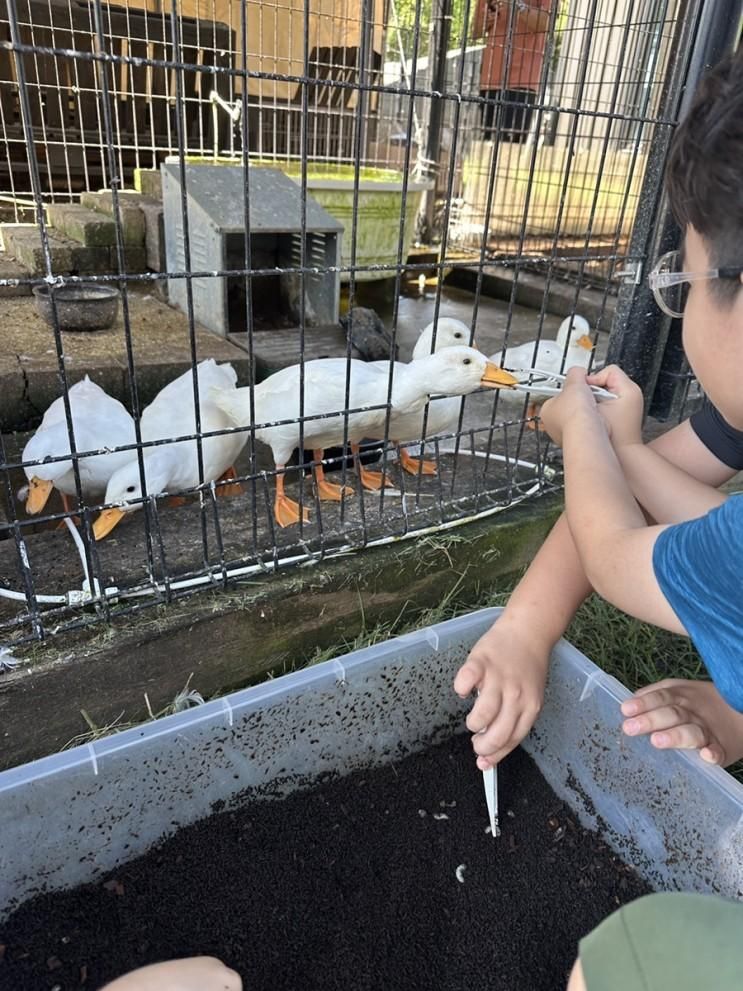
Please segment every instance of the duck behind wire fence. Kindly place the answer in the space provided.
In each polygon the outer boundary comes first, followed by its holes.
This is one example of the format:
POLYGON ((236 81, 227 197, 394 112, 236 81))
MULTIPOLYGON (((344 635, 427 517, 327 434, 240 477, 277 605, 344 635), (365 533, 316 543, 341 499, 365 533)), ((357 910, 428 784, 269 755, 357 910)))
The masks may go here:
POLYGON ((604 360, 619 290, 615 274, 645 260, 629 237, 641 203, 650 210, 660 195, 652 156, 662 154, 675 121, 680 52, 688 52, 695 21, 683 5, 533 0, 528 4, 357 0, 325 6, 318 0, 293 8, 270 2, 124 3, 10 0, 0 26, 0 208, 2 237, 0 350, 3 500, 0 547, 0 641, 6 648, 296 565, 457 527, 559 487, 559 461, 538 428, 533 367, 548 376, 604 360))

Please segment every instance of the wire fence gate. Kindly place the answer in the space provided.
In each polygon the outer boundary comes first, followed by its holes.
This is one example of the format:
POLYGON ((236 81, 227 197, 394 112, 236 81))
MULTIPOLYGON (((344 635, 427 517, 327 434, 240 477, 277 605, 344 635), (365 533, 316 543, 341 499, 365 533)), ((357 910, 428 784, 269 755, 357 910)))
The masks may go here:
MULTIPOLYGON (((465 0, 306 0, 302 3, 131 0, 116 6, 96 0, 8 0, 0 51, 0 210, 4 251, 0 291, 27 295, 0 296, 3 428, 0 451, 6 521, 0 541, 0 640, 8 647, 294 565, 454 527, 492 514, 559 485, 559 468, 531 418, 525 395, 486 389, 484 360, 447 347, 474 344, 497 365, 508 364, 512 348, 558 337, 563 368, 572 342, 562 318, 591 336, 584 363, 605 356, 620 281, 647 262, 660 203, 661 168, 691 64, 712 5, 690 0, 541 0, 489 4, 465 0), (81 334, 82 309, 109 288, 120 290, 120 313, 110 329, 81 334), (48 326, 35 312, 36 299, 48 309, 48 326)), ((612 341, 628 344, 627 316, 639 288, 630 279, 622 286, 612 341)))

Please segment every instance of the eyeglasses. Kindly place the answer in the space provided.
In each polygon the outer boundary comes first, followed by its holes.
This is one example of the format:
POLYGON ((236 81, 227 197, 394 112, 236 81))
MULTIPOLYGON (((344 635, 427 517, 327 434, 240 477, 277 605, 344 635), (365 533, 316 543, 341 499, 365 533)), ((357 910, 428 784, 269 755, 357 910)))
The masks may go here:
POLYGON ((661 310, 668 315, 675 318, 682 317, 687 300, 690 282, 723 278, 740 278, 743 268, 729 268, 711 269, 701 272, 686 272, 681 270, 681 251, 675 250, 661 256, 648 277, 648 283, 661 310))

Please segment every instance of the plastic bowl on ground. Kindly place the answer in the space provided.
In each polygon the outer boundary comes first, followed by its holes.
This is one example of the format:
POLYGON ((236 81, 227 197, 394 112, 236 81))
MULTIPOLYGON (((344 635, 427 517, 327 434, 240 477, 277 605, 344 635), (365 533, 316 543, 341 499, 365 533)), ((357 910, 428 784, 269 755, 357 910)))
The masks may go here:
POLYGON ((35 286, 33 290, 38 312, 50 326, 54 326, 54 320, 51 296, 53 292, 60 330, 77 331, 92 331, 110 328, 115 322, 118 314, 120 291, 116 287, 91 283, 76 283, 76 284, 51 287, 47 285, 35 286))

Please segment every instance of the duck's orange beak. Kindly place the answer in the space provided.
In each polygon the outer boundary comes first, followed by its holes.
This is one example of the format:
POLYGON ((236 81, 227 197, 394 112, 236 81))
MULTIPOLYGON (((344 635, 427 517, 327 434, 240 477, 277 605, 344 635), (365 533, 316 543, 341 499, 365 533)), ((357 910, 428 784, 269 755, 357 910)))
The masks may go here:
POLYGON ((116 507, 112 507, 101 511, 93 526, 93 532, 96 540, 100 540, 109 534, 125 515, 124 511, 116 507))
POLYGON ((594 345, 591 339, 588 335, 582 335, 576 342, 578 346, 589 351, 593 350, 594 345))
POLYGON ((481 379, 480 385, 485 387, 492 388, 512 387, 519 384, 518 379, 494 363, 489 361, 486 363, 486 369, 481 379))
POLYGON ((53 488, 53 483, 34 476, 29 480, 29 489, 25 506, 27 514, 34 515, 42 511, 47 502, 53 488))

